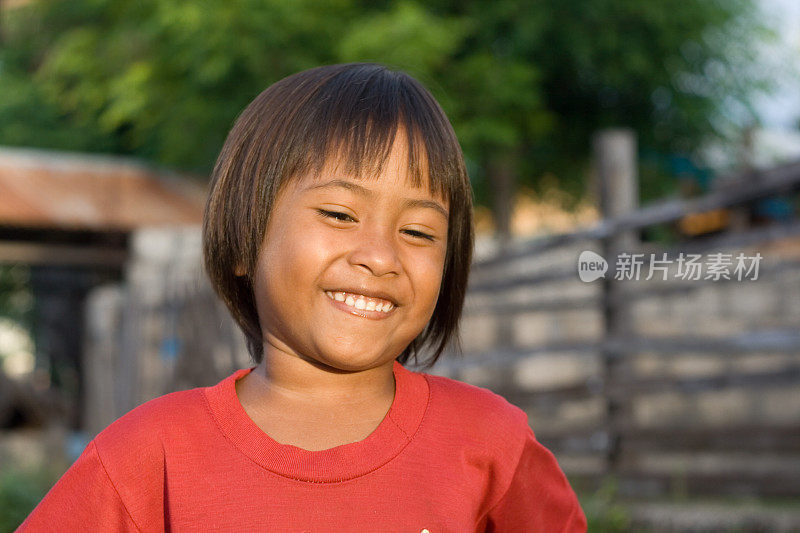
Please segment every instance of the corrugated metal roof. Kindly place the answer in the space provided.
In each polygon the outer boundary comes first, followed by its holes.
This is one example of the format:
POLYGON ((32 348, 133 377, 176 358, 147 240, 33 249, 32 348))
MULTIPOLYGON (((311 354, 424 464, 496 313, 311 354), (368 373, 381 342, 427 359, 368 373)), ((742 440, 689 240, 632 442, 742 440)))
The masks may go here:
POLYGON ((192 225, 201 224, 206 192, 203 186, 188 176, 161 171, 133 159, 28 149, 0 148, 0 226, 43 227, 61 229, 128 230, 148 226, 192 225))

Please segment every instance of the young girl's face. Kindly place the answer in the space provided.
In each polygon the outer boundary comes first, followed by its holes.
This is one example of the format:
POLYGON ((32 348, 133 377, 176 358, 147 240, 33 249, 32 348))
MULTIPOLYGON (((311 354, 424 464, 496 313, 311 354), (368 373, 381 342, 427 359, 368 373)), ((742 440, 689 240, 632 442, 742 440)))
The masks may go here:
POLYGON ((341 370, 364 370, 392 361, 417 337, 431 318, 439 293, 447 247, 448 205, 446 200, 430 195, 426 182, 419 188, 411 187, 408 174, 405 135, 398 134, 391 154, 378 178, 362 180, 349 176, 330 163, 317 175, 299 177, 286 184, 276 198, 259 255, 254 281, 255 298, 267 356, 275 349, 286 354, 316 361, 341 370))

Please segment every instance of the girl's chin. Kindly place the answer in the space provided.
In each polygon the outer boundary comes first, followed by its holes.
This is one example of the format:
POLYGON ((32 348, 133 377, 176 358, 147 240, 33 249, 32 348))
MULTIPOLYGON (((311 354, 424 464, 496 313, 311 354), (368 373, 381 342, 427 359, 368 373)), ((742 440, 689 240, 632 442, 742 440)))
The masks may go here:
POLYGON ((325 367, 345 372, 355 372, 367 370, 392 362, 396 357, 380 355, 357 353, 338 352, 334 353, 327 353, 315 358, 317 363, 325 367))

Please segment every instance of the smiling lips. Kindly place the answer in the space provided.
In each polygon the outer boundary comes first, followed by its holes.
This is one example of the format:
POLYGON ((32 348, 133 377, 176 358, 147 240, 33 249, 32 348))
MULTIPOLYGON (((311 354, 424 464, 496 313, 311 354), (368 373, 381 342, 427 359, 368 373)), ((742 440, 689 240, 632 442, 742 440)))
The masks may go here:
POLYGON ((383 299, 365 296, 359 294, 337 291, 325 291, 325 294, 333 301, 340 302, 349 307, 361 311, 372 311, 386 313, 390 312, 395 306, 392 302, 383 299))

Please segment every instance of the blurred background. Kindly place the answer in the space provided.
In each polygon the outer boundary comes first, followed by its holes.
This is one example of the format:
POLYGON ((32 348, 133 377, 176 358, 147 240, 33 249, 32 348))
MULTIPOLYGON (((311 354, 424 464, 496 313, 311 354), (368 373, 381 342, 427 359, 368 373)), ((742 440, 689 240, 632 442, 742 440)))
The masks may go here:
POLYGON ((211 385, 249 363, 243 339, 201 273, 200 226, 209 171, 236 116, 265 87, 291 73, 328 62, 375 61, 406 70, 428 86, 445 109, 461 141, 475 193, 478 241, 463 323, 463 355, 448 354, 430 371, 493 389, 527 411, 538 439, 552 450, 578 493, 593 531, 800 531, 800 29, 800 4, 793 0, 504 0, 486 1, 228 0, 3 0, 0 4, 0 531, 12 531, 100 430, 137 405, 171 391, 211 385), (608 261, 606 276, 587 283, 578 277, 578 257, 589 249, 608 261), (641 277, 626 276, 617 259, 622 253, 643 254, 641 277), (697 254, 706 270, 687 279, 682 257, 697 254), (744 274, 735 268, 739 256, 749 257, 744 274), (666 267, 648 276, 653 260, 666 267))

